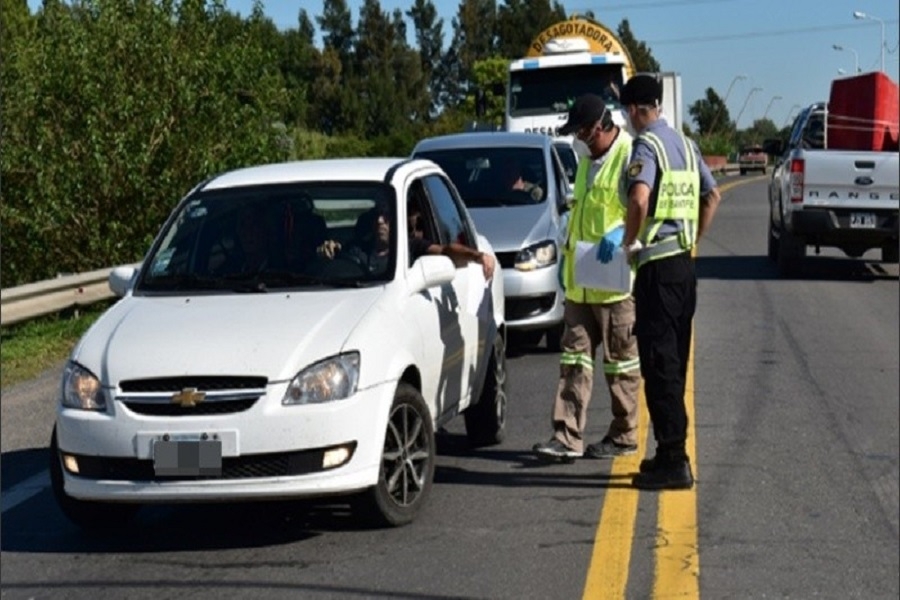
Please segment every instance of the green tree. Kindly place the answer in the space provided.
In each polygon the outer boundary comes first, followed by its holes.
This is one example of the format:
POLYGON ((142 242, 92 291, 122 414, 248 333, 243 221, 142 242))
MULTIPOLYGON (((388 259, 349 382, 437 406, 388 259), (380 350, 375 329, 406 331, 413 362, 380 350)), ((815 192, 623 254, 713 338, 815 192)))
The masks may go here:
POLYGON ((705 97, 699 99, 689 106, 689 113, 697 126, 698 135, 706 135, 718 132, 723 132, 727 133, 733 131, 731 120, 727 107, 722 99, 713 88, 706 88, 705 97))
POLYGON ((565 20, 565 10, 558 1, 542 0, 505 0, 498 8, 496 29, 497 39, 497 51, 499 55, 511 59, 519 58, 525 55, 534 37, 540 32, 557 22, 565 20))
POLYGON ((472 93, 472 71, 475 61, 494 56, 496 45, 495 29, 496 25, 496 0, 461 0, 455 17, 452 22, 454 34, 444 60, 444 68, 446 87, 440 100, 442 105, 456 106, 462 103, 466 97, 472 93))
POLYGON ((253 23, 238 31, 219 26, 229 25, 223 3, 194 0, 161 3, 153 0, 84 0, 67 4, 48 0, 36 14, 33 29, 5 40, 13 50, 4 56, 4 100, 0 112, 5 131, 0 157, 3 184, 0 210, 3 226, 4 286, 52 277, 58 272, 73 272, 138 261, 175 202, 198 181, 229 168, 283 158, 272 123, 280 116, 282 96, 281 76, 251 31, 253 23))
POLYGON ((443 30, 443 20, 438 18, 436 9, 432 0, 416 0, 406 14, 413 22, 420 60, 420 68, 424 79, 427 83, 431 100, 429 116, 435 115, 438 111, 441 92, 444 87, 444 73, 442 67, 442 60, 444 39, 443 30))

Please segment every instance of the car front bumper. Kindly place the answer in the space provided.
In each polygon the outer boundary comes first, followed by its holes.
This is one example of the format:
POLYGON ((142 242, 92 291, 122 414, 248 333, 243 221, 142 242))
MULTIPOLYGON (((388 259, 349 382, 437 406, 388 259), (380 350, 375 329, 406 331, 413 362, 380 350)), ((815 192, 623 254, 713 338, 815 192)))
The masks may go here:
POLYGON ((507 327, 511 330, 525 330, 546 329, 560 324, 563 320, 564 302, 564 293, 558 282, 558 265, 524 272, 514 268, 502 268, 505 298, 505 316, 507 327))
POLYGON ((79 464, 79 475, 63 468, 66 494, 84 500, 148 503, 264 499, 317 496, 349 493, 372 486, 377 482, 387 417, 394 392, 394 385, 383 384, 360 391, 346 400, 303 406, 284 406, 280 403, 287 384, 272 385, 247 411, 224 415, 165 417, 150 417, 132 412, 120 402, 115 402, 112 412, 102 414, 63 408, 57 414, 57 437, 61 456, 72 455, 79 464), (221 443, 221 473, 213 476, 157 477, 154 470, 153 443, 166 436, 171 440, 218 439, 221 443), (325 468, 321 462, 325 451, 345 447, 350 457, 342 464, 325 468))

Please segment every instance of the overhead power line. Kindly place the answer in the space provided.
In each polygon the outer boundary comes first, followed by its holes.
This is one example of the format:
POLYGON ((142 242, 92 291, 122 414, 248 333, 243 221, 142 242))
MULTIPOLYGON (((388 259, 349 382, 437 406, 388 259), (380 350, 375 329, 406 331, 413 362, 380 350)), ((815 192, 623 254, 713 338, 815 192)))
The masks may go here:
MULTIPOLYGON (((794 35, 800 33, 814 33, 854 29, 866 26, 865 25, 855 24, 847 24, 845 25, 839 25, 799 28, 770 31, 762 31, 720 35, 712 36, 698 36, 686 38, 677 38, 662 40, 647 40, 647 44, 653 46, 668 44, 678 44, 701 43, 723 41, 729 41, 737 39, 748 39, 786 35, 794 35)), ((887 20, 885 24, 896 24, 899 20, 887 20)))

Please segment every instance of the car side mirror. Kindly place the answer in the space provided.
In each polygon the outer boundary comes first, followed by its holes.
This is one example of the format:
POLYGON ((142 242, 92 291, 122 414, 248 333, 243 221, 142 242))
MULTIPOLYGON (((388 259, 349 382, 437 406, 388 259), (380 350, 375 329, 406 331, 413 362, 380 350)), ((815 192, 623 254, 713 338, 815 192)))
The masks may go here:
POLYGON ((132 266, 120 266, 112 269, 108 277, 108 283, 113 294, 119 297, 124 297, 131 289, 138 273, 138 269, 132 266))
POLYGON ((441 255, 427 255, 419 258, 414 262, 409 272, 408 282, 410 295, 414 295, 430 288, 440 286, 452 282, 456 275, 456 268, 453 262, 449 257, 441 255))

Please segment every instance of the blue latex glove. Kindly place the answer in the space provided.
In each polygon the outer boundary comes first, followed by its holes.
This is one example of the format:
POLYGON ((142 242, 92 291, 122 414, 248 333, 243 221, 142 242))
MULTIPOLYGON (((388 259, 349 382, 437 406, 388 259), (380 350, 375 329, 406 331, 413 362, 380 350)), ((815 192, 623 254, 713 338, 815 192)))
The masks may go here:
POLYGON ((605 264, 611 261, 614 252, 617 247, 621 246, 624 235, 624 227, 620 226, 608 232, 601 240, 598 246, 597 254, 597 258, 601 263, 605 264))

